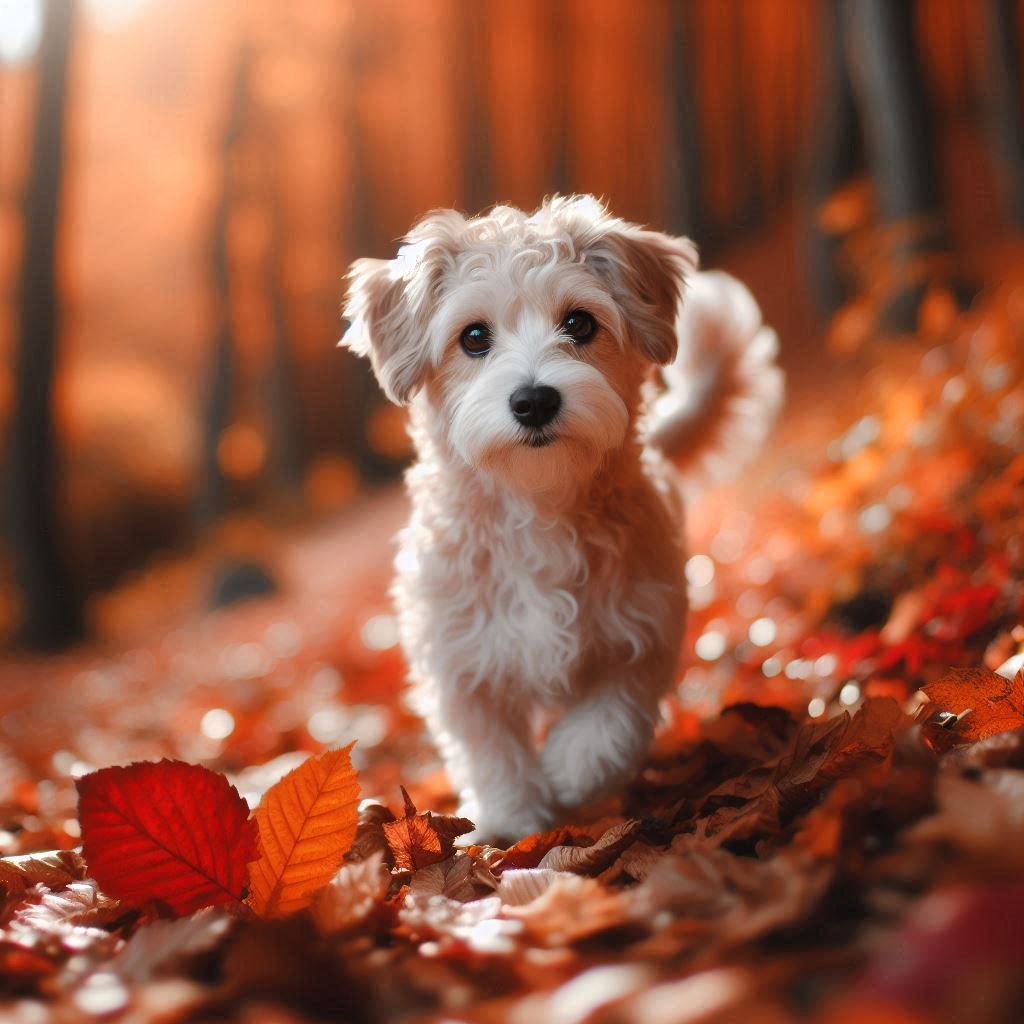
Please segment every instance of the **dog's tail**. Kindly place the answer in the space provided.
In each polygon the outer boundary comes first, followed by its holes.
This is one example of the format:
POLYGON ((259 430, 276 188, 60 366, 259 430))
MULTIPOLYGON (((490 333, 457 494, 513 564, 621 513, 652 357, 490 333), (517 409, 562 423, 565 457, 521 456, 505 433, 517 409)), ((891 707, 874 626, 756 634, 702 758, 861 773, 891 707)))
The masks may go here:
POLYGON ((784 396, 784 375, 776 363, 779 342, 774 331, 763 324, 761 311, 748 289, 736 279, 722 272, 701 272, 689 278, 679 321, 680 352, 675 361, 662 370, 666 390, 653 403, 648 420, 648 443, 661 450, 676 466, 688 490, 727 479, 755 457, 777 418, 784 396))

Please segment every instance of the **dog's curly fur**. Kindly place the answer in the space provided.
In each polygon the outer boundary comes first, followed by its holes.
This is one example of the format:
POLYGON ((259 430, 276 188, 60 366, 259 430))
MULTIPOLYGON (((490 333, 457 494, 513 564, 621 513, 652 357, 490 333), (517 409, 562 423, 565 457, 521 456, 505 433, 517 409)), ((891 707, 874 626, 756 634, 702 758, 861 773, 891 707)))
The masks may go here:
POLYGON ((504 206, 471 220, 453 211, 432 212, 413 228, 393 261, 360 259, 352 267, 346 314, 352 323, 342 342, 370 359, 387 395, 409 405, 418 460, 406 475, 414 512, 402 539, 394 591, 418 709, 429 724, 479 839, 510 839, 551 827, 566 811, 618 786, 640 766, 658 719, 658 704, 676 678, 686 607, 680 490, 659 450, 668 450, 691 479, 751 453, 766 433, 782 400, 782 375, 774 364, 776 341, 746 288, 724 274, 696 274, 696 248, 690 243, 613 218, 598 200, 586 196, 551 199, 532 215, 504 206), (558 390, 562 403, 552 423, 525 427, 511 412, 510 397, 519 387, 541 385, 558 390), (568 312, 583 309, 598 324, 593 339, 578 345, 561 326, 568 312), (489 327, 491 350, 474 359, 460 347, 460 333, 474 322, 489 327), (645 415, 658 365, 669 388, 645 415))

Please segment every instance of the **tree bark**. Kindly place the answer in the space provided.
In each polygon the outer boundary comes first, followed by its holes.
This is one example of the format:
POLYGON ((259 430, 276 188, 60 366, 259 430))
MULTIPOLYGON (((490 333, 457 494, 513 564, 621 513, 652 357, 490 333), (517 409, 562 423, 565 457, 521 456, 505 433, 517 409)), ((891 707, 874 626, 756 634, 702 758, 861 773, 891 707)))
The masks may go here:
POLYGON ((701 178, 699 125, 690 64, 694 34, 686 19, 687 11, 683 6, 672 4, 669 10, 669 40, 666 72, 668 95, 669 183, 669 193, 666 198, 666 223, 669 230, 677 234, 703 239, 703 225, 701 221, 701 178))
POLYGON ((1003 206, 1008 220, 1018 230, 1024 227, 1024 111, 1022 107, 1022 83, 1020 53, 1020 27, 1018 23, 1016 0, 986 0, 986 31, 990 130, 996 152, 1001 181, 1003 206))
POLYGON ((60 540, 58 445, 52 403, 61 327, 61 305, 57 275, 57 253, 64 157, 67 81, 74 15, 73 0, 54 0, 44 5, 44 23, 39 57, 35 123, 23 204, 25 242, 19 285, 19 340, 14 378, 16 393, 9 434, 10 447, 8 481, 15 576, 22 593, 23 611, 19 640, 29 648, 46 651, 60 649, 81 638, 84 629, 81 599, 75 588, 60 540))
POLYGON ((252 56, 247 47, 240 54, 235 71, 229 108, 221 143, 222 184, 214 214, 211 235, 211 272, 215 291, 216 319, 213 353, 202 413, 202 446, 197 511, 198 524, 201 531, 211 529, 225 513, 228 501, 228 488, 218 456, 219 442, 229 423, 235 382, 234 361, 234 342, 230 304, 230 256, 228 250, 228 228, 235 190, 235 160, 237 145, 245 130, 249 99, 252 56))

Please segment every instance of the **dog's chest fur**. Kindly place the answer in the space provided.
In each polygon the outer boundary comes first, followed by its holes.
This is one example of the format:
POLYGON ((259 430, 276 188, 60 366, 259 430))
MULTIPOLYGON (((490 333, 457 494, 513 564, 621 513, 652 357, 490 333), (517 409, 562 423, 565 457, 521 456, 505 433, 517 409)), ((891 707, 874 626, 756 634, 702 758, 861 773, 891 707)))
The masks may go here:
POLYGON ((490 487, 474 473, 420 464, 408 478, 414 505, 412 522, 403 535, 396 588, 404 644, 414 680, 466 692, 485 686, 540 703, 554 704, 586 688, 589 680, 602 675, 609 662, 637 660, 656 647, 673 648, 674 616, 681 621, 680 558, 673 539, 679 532, 655 489, 638 474, 638 492, 590 517, 542 515, 530 499, 490 487), (634 518, 641 520, 644 530, 635 530, 634 518))

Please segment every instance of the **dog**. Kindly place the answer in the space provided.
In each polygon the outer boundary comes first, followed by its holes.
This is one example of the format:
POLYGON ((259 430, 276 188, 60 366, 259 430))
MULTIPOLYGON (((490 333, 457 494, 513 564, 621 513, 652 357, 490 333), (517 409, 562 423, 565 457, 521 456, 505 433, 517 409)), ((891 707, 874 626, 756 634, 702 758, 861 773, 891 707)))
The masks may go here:
POLYGON ((620 787, 640 768, 659 718, 659 702, 676 682, 686 613, 681 482, 713 477, 759 448, 782 402, 783 376, 775 364, 777 340, 746 287, 722 273, 698 273, 694 243, 617 219, 593 196, 552 197, 532 214, 502 205, 472 220, 453 210, 434 211, 415 225, 392 260, 359 259, 351 267, 344 314, 351 324, 340 343, 368 358, 389 399, 410 408, 410 428, 418 458, 405 477, 412 502, 412 520, 402 536, 393 593, 412 685, 410 701, 427 722, 461 802, 459 812, 477 825, 465 841, 503 843, 552 828, 572 810, 620 787))

